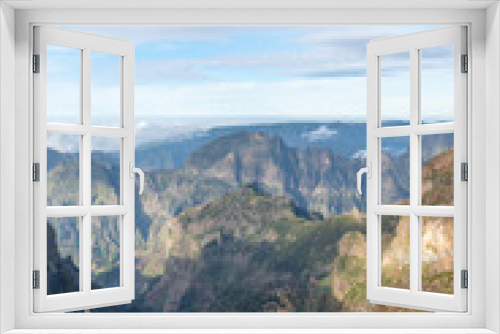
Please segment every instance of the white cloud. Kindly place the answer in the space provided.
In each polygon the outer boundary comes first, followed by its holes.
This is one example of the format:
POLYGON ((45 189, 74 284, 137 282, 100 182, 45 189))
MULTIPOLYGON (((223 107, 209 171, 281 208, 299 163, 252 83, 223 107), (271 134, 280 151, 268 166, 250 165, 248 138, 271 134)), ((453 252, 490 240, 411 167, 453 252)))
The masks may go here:
POLYGON ((57 150, 63 153, 78 152, 80 146, 79 137, 75 135, 70 135, 58 134, 49 133, 47 136, 47 147, 57 150))
MULTIPOLYGON (((216 72, 220 73, 229 72, 235 69, 247 69, 281 70, 283 76, 320 77, 350 77, 363 76, 366 65, 366 44, 375 37, 382 37, 421 30, 421 27, 327 27, 307 29, 295 28, 296 32, 304 30, 305 34, 302 38, 295 40, 287 40, 288 46, 286 50, 277 49, 276 51, 265 50, 248 54, 244 53, 228 56, 187 59, 165 59, 161 58, 145 60, 137 63, 138 72, 140 76, 150 80, 165 81, 188 80, 210 80, 210 73, 216 72)), ((401 64, 396 58, 386 65, 389 70, 401 64)), ((188 35, 185 40, 190 40, 188 35)))
MULTIPOLYGON (((185 117, 204 116, 226 116, 230 117, 249 116, 261 117, 278 116, 296 117, 349 119, 358 118, 364 119, 366 115, 366 78, 359 77, 336 79, 328 78, 311 80, 303 79, 275 82, 208 82, 179 86, 170 86, 165 84, 145 85, 135 85, 135 111, 137 117, 152 115, 185 117)), ((49 116, 77 114, 78 106, 74 93, 76 88, 63 83, 51 85, 49 104, 49 116)), ((392 76, 387 84, 394 92, 395 97, 383 101, 383 118, 401 118, 401 107, 409 104, 401 91, 404 87, 404 81, 392 76)), ((443 97, 443 89, 437 81, 430 89, 431 93, 425 96, 425 105, 434 106, 434 114, 445 114, 453 104, 452 97, 443 97)), ((107 96, 114 96, 117 88, 109 87, 101 87, 98 96, 103 99, 107 96)), ((94 109, 95 113, 106 116, 113 115, 107 107, 114 105, 108 103, 94 109)))
POLYGON ((330 139, 337 134, 337 130, 330 129, 326 126, 325 125, 321 125, 316 129, 306 133, 302 134, 302 137, 306 138, 308 141, 313 142, 323 140, 330 139))
POLYGON ((136 115, 163 115, 188 116, 201 115, 208 116, 212 115, 243 116, 308 116, 312 118, 320 116, 339 117, 356 117, 363 116, 366 112, 364 99, 365 93, 365 80, 360 78, 338 80, 329 79, 315 80, 298 80, 278 82, 225 82, 169 87, 165 85, 136 86, 136 115))
POLYGON ((367 154, 366 150, 360 150, 355 153, 354 153, 352 157, 355 159, 364 159, 366 158, 366 154, 367 154))
POLYGON ((149 122, 143 119, 136 123, 135 134, 136 142, 136 146, 148 142, 170 141, 173 142, 181 141, 197 137, 203 137, 211 128, 211 126, 196 124, 189 124, 189 122, 177 122, 170 120, 167 118, 159 118, 153 122, 149 122))

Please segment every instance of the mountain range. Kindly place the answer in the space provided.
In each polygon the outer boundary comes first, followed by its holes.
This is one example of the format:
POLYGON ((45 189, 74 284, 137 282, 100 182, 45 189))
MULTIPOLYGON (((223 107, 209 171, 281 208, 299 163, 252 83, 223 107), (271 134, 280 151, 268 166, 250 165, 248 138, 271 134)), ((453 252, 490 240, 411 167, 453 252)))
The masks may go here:
MULTIPOLYGON (((202 146, 185 149, 173 169, 156 164, 168 153, 172 143, 152 144, 137 149, 137 165, 149 163, 144 194, 136 197, 136 299, 129 305, 107 308, 100 311, 166 312, 324 311, 338 311, 347 308, 345 298, 334 293, 343 289, 334 287, 335 266, 344 237, 353 233, 364 235, 366 199, 356 193, 356 172, 365 165, 364 157, 355 153, 363 150, 364 144, 352 149, 353 154, 338 154, 334 148, 305 136, 300 132, 303 142, 292 145, 279 134, 245 128, 213 138, 202 146)), ((48 150, 48 205, 70 205, 78 203, 78 154, 48 150)), ((119 176, 116 153, 98 152, 92 158, 92 204, 116 204, 119 192, 119 176)), ((408 152, 396 145, 392 151, 382 151, 384 167, 387 172, 385 191, 393 202, 408 199, 407 176, 401 171, 407 168, 408 152)), ((109 254, 109 246, 119 245, 119 236, 110 222, 92 219, 92 229, 98 231, 108 244, 93 248, 93 257, 102 258, 109 254)), ((53 223, 55 243, 61 260, 67 267, 69 258, 75 267, 78 262, 78 254, 69 246, 75 236, 53 223)), ((112 255, 108 260, 99 262, 100 268, 93 273, 93 283, 97 286, 109 286, 116 278, 119 259, 112 255)), ((443 167, 435 160, 444 155, 453 138, 443 134, 432 151, 422 153, 428 162, 443 167)), ((426 169, 423 174, 427 179, 428 191, 437 189, 432 184, 449 184, 449 174, 437 176, 426 169)), ((340 131, 315 125, 315 129, 336 137, 340 131)), ((431 202, 444 195, 436 194, 428 197, 431 202)), ((391 238, 397 238, 395 228, 391 238)))

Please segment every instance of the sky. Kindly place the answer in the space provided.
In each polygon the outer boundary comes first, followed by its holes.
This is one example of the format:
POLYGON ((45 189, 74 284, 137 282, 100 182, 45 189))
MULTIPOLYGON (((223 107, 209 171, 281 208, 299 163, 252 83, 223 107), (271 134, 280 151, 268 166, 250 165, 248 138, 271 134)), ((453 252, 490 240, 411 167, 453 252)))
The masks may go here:
MULTIPOLYGON (((370 40, 429 29, 434 27, 384 26, 289 26, 248 27, 228 26, 167 27, 131 27, 110 26, 106 27, 66 27, 73 29, 129 40, 135 44, 135 119, 185 118, 199 121, 206 118, 277 118, 300 119, 366 120, 366 45, 370 40)), ((450 60, 454 53, 449 46, 427 51, 422 60, 422 107, 429 120, 450 118, 453 110, 453 84, 453 73, 450 60)), ((51 46, 48 58, 48 113, 51 120, 77 115, 79 59, 73 50, 51 46)), ((94 125, 109 125, 117 121, 119 94, 119 62, 117 57, 95 53, 92 57, 92 108, 94 125)), ((409 77, 409 63, 405 54, 383 57, 382 100, 382 114, 385 119, 404 119, 408 117, 409 77)))

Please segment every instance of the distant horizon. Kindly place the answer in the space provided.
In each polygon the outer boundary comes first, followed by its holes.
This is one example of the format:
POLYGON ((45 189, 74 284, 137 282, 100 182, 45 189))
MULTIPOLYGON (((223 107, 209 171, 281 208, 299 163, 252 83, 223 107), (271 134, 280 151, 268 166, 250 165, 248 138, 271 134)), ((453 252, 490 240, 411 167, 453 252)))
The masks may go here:
MULTIPOLYGON (((363 128, 367 125, 364 120, 351 121, 341 120, 310 120, 270 118, 266 119, 253 117, 254 122, 249 122, 249 118, 211 118, 212 122, 199 118, 194 122, 188 119, 182 118, 177 119, 168 117, 162 118, 154 117, 152 123, 143 118, 136 121, 135 134, 136 149, 151 145, 166 143, 176 143, 191 141, 197 138, 207 138, 212 136, 211 132, 222 133, 236 133, 233 131, 250 131, 254 128, 261 128, 254 131, 268 131, 274 135, 280 135, 289 133, 296 137, 315 144, 319 143, 323 145, 326 140, 335 140, 338 131, 343 125, 350 126, 357 126, 363 128), (292 127, 290 133, 283 129, 288 125, 292 127)), ((79 148, 78 136, 74 135, 48 134, 47 146, 62 153, 78 152, 79 148)), ((112 139, 104 137, 93 137, 92 144, 94 150, 105 152, 115 152, 116 142, 112 139)), ((385 121, 399 125, 409 124, 408 121, 398 119, 385 121)), ((366 136, 363 130, 359 135, 366 136)))

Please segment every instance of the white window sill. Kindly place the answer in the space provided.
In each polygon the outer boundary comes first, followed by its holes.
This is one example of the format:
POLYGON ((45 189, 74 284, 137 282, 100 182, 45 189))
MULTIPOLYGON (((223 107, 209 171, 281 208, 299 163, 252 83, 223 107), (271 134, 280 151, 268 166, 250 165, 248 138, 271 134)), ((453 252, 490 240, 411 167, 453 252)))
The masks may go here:
POLYGON ((53 330, 47 329, 32 329, 12 330, 4 333, 8 334, 98 334, 185 334, 271 334, 357 334, 435 334, 492 334, 496 332, 485 329, 478 328, 476 329, 202 329, 150 329, 148 330, 134 329, 125 330, 121 329, 109 329, 105 330, 95 329, 57 329, 53 330))

